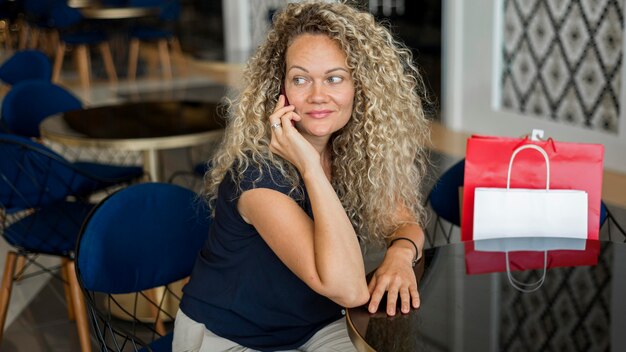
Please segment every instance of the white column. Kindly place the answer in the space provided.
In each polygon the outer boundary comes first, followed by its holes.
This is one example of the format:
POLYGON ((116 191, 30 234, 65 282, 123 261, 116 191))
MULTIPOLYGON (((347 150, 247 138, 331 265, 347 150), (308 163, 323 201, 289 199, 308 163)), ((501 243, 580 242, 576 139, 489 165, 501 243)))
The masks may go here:
POLYGON ((224 32, 225 54, 227 62, 244 62, 247 58, 252 46, 251 42, 250 17, 250 4, 249 0, 222 0, 223 19, 224 27, 224 32))

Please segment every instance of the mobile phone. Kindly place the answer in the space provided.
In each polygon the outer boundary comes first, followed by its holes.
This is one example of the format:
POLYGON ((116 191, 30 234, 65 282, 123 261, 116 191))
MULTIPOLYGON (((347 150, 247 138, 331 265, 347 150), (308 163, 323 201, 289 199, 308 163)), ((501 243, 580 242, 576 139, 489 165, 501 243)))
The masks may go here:
MULTIPOLYGON (((284 83, 282 86, 281 84, 281 88, 280 95, 281 93, 284 97, 285 101, 284 106, 287 106, 291 104, 289 102, 286 95, 284 83)), ((291 120, 292 126, 295 126, 296 124, 297 123, 293 120, 291 120)))
POLYGON ((285 103, 284 106, 286 106, 290 105, 286 95, 286 93, 285 88, 284 83, 281 87, 280 95, 281 94, 283 95, 285 99, 285 103))

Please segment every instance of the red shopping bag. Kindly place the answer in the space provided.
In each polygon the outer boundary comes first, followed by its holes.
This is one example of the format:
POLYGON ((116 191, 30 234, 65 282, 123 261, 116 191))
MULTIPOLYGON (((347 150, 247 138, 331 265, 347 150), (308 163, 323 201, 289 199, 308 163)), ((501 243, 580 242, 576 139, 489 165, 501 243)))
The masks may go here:
MULTIPOLYGON (((546 251, 538 250, 523 250, 519 251, 515 250, 507 252, 505 251, 485 251, 476 249, 476 244, 483 241, 471 241, 465 243, 465 261, 467 274, 479 274, 501 272, 507 272, 507 260, 511 271, 518 271, 540 269, 547 269, 559 267, 590 266, 597 265, 600 251, 600 242, 596 240, 586 240, 584 243, 584 249, 580 250, 553 249, 549 247, 546 251), (547 252, 547 262, 543 261, 547 252)), ((559 242, 558 241, 564 239, 547 239, 559 242)), ((505 241, 514 239, 504 239, 505 241)))
MULTIPOLYGON (((549 139, 545 141, 532 141, 528 138, 516 138, 481 136, 473 136, 468 138, 465 165, 461 233, 462 241, 473 241, 474 195, 476 187, 484 187, 507 188, 507 173, 512 152, 524 144, 536 144, 545 150, 550 160, 550 189, 582 190, 588 193, 588 239, 598 239, 602 181, 604 147, 600 144, 590 144, 559 142, 549 139)), ((511 188, 541 189, 546 187, 546 162, 539 153, 520 153, 515 160, 515 169, 511 176, 511 188)))

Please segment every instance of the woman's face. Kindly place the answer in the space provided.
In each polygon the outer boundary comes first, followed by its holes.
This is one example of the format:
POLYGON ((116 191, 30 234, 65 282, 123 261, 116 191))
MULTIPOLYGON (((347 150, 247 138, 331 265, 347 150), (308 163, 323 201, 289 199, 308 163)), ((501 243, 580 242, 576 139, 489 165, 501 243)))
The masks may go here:
POLYGON ((328 137, 346 125, 352 113, 355 90, 350 70, 346 67, 346 56, 337 43, 325 35, 304 34, 297 37, 288 48, 286 54, 286 65, 285 92, 290 104, 295 106, 296 113, 303 119, 295 124, 297 128, 305 137, 328 137))

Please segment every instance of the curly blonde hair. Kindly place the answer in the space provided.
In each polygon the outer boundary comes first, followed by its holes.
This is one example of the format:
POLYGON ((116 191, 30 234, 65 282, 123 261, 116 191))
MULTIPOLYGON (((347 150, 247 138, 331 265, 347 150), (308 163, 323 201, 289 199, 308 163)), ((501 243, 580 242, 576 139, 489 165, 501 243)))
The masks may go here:
POLYGON ((395 40, 388 29, 376 23, 372 15, 343 3, 303 2, 289 4, 274 16, 273 23, 265 41, 249 61, 244 72, 245 89, 228 105, 226 133, 222 144, 212 160, 213 167, 206 177, 206 195, 213 206, 217 195, 219 185, 231 170, 236 181, 242 179, 244 170, 251 164, 263 170, 270 164, 278 169, 291 185, 293 194, 301 194, 301 179, 294 166, 271 152, 269 148, 271 134, 268 117, 273 111, 285 77, 285 52, 296 37, 305 33, 326 35, 337 42, 345 53, 355 88, 354 108, 349 123, 331 137, 333 185, 359 237, 368 242, 381 243, 395 231, 406 219, 396 218, 398 205, 406 207, 415 221, 422 222, 424 213, 419 189, 427 167, 425 147, 429 130, 420 96, 426 96, 422 78, 412 61, 412 54, 407 48, 395 40))

